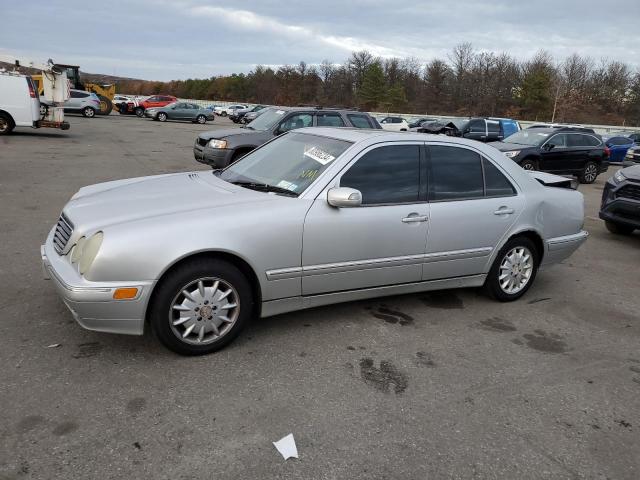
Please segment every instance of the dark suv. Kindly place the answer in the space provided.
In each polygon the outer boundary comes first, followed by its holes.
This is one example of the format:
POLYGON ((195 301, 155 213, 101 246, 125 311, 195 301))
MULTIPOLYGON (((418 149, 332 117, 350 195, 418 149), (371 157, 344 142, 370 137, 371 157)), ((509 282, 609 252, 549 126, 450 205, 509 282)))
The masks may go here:
POLYGON ((382 128, 375 119, 368 114, 354 110, 313 108, 305 107, 271 107, 243 128, 236 128, 204 132, 197 136, 194 147, 194 155, 196 160, 216 168, 223 168, 234 162, 252 150, 278 135, 294 129, 316 126, 339 127, 350 127, 372 129, 382 128))
POLYGON ((596 134, 573 128, 535 128, 520 131, 506 138, 501 142, 492 142, 491 145, 500 150, 526 170, 539 170, 557 174, 568 174, 577 176, 580 183, 593 183, 599 174, 608 170, 610 152, 600 137, 596 134))
POLYGON ((630 167, 619 170, 606 182, 602 195, 601 208, 599 214, 600 218, 604 220, 607 228, 610 232, 618 234, 630 234, 636 229, 640 229, 640 165, 635 165, 630 167))

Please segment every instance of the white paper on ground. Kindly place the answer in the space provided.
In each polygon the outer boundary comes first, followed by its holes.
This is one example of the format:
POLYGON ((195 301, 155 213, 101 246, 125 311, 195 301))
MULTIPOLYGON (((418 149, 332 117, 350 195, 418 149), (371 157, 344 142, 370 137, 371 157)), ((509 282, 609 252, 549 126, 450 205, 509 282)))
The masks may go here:
POLYGON ((294 439, 293 434, 289 434, 273 444, 285 460, 293 457, 298 459, 298 453, 296 445, 294 439))

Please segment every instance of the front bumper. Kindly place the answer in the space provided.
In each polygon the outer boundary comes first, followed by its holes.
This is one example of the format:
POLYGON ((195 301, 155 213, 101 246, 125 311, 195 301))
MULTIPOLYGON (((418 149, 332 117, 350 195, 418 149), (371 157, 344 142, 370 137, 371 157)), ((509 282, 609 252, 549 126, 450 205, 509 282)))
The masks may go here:
POLYGON ((573 254, 587 239, 589 234, 584 230, 574 234, 551 238, 546 241, 547 245, 547 251, 543 259, 543 265, 547 265, 561 262, 573 254))
POLYGON ((138 335, 142 335, 144 330, 145 314, 148 301, 153 285, 152 281, 126 282, 92 282, 85 279, 76 270, 66 258, 59 255, 53 247, 53 229, 45 242, 41 247, 41 257, 43 272, 45 279, 51 279, 54 286, 76 321, 83 327, 89 330, 112 333, 138 335), (113 295, 116 289, 136 287, 139 291, 135 298, 128 300, 114 300, 113 295))
POLYGON ((613 185, 609 182, 605 185, 599 217, 603 220, 629 227, 640 229, 640 201, 626 196, 618 196, 617 192, 630 183, 626 181, 617 185, 613 185))
POLYGON ((234 153, 234 149, 224 149, 212 148, 207 146, 203 147, 196 141, 194 148, 194 157, 198 162, 209 165, 214 168, 224 168, 230 164, 234 153))

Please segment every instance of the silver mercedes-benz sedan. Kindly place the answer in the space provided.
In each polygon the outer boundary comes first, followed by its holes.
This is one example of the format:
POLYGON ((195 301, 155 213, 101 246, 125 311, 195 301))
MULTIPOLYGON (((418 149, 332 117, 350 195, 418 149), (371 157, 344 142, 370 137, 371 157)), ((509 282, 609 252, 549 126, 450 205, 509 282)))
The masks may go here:
POLYGON ((531 287, 539 267, 565 260, 585 241, 583 196, 563 177, 525 171, 491 146, 465 139, 419 134, 336 128, 306 128, 290 132, 264 144, 224 170, 162 175, 109 182, 82 188, 69 201, 41 249, 43 267, 79 324, 90 330, 141 335, 148 325, 165 346, 181 354, 203 354, 219 349, 233 340, 251 317, 264 317, 316 306, 380 296, 440 289, 483 286, 488 294, 501 301, 516 300, 531 287))

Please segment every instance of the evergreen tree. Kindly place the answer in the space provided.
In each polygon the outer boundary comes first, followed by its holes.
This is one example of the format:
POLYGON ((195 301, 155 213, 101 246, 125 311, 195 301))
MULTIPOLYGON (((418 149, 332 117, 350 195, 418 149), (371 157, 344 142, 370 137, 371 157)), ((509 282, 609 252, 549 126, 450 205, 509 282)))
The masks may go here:
POLYGON ((378 62, 374 62, 366 68, 363 78, 362 85, 358 93, 358 97, 361 107, 370 110, 377 108, 379 104, 385 100, 386 94, 386 86, 384 74, 382 67, 378 62))

